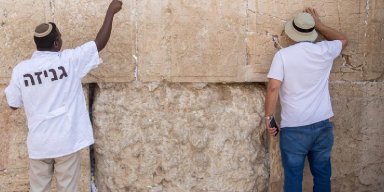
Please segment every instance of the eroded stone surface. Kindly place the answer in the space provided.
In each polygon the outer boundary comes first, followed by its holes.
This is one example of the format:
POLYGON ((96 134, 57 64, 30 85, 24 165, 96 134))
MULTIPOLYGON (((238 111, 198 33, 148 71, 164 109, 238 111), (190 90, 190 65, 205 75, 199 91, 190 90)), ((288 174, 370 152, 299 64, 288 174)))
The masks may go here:
MULTIPOLYGON (((10 1, 0 0, 0 42, 2 42, 0 49, 1 54, 0 57, 0 83, 8 83, 13 67, 21 61, 29 58, 35 50, 35 45, 33 41, 33 33, 35 26, 43 22, 55 22, 62 34, 63 44, 63 49, 70 48, 74 48, 88 41, 94 40, 102 24, 109 2, 101 1, 96 2, 87 0, 71 1, 10 1)), ((128 82, 134 80, 134 72, 135 66, 133 56, 135 53, 134 45, 135 41, 135 22, 131 20, 132 15, 131 10, 134 4, 126 3, 123 8, 125 10, 116 15, 111 38, 106 48, 100 54, 104 62, 98 69, 92 71, 83 82, 128 82)))
POLYGON ((0 43, 1 41, 0 50, 0 83, 8 83, 11 75, 12 69, 17 63, 31 56, 32 52, 35 48, 33 41, 33 31, 36 25, 49 16, 46 15, 46 7, 50 5, 45 0, 27 1, 14 1, 0 0, 0 43))
MULTIPOLYGON (((382 80, 384 68, 382 64, 384 52, 384 2, 380 0, 323 1, 303 0, 286 1, 282 0, 269 1, 265 0, 259 1, 221 0, 207 1, 203 0, 189 1, 167 1, 145 0, 141 1, 124 1, 123 10, 116 15, 113 32, 109 44, 101 53, 105 64, 88 75, 84 82, 130 82, 134 80, 148 82, 165 80, 175 82, 250 82, 266 81, 266 74, 274 54, 281 46, 286 47, 287 43, 281 35, 285 22, 306 6, 311 6, 317 9, 324 23, 346 34, 349 39, 349 45, 336 62, 331 75, 333 80, 355 81, 360 80, 382 80)), ((1 54, 0 62, 4 63, 1 67, 0 76, 2 84, 7 82, 13 66, 20 61, 29 57, 33 50, 32 31, 37 23, 55 20, 63 34, 64 48, 71 48, 94 39, 102 22, 109 2, 84 0, 76 1, 33 1, 11 2, 2 0, 0 11, 0 41, 4 42, 0 48, 1 54)))
POLYGON ((29 166, 27 150, 25 142, 27 133, 26 121, 25 115, 23 110, 14 111, 8 107, 3 93, 5 87, 0 85, 0 99, 1 97, 0 106, 0 137, 2 138, 0 141, 0 187, 1 191, 28 191, 29 187, 28 174, 28 166, 29 166))
MULTIPOLYGON (((109 43, 101 55, 105 64, 90 73, 84 82, 130 82, 136 79, 136 83, 118 84, 102 84, 95 107, 94 119, 96 123, 98 187, 106 191, 204 191, 212 190, 247 191, 281 191, 282 173, 277 140, 264 140, 260 118, 263 114, 263 89, 246 84, 208 84, 200 82, 237 82, 264 81, 274 54, 280 46, 288 46, 281 34, 285 22, 305 6, 316 7, 325 23, 345 33, 349 39, 349 45, 336 61, 331 74, 331 85, 335 115, 335 141, 333 157, 332 191, 382 191, 384 180, 382 130, 384 116, 383 112, 384 0, 319 1, 309 0, 276 1, 260 0, 235 1, 223 0, 205 1, 201 0, 187 1, 152 0, 134 1, 124 1, 123 10, 116 15, 113 32, 109 43), (180 84, 176 82, 199 82, 195 84, 180 84), (175 83, 158 83, 162 80, 175 83)), ((10 1, 0 0, 0 84, 8 83, 12 68, 20 61, 29 57, 34 49, 32 37, 34 27, 41 22, 56 21, 63 35, 64 48, 74 47, 95 38, 109 2, 81 0, 55 1, 10 1)), ((3 97, 0 106, 0 135, 6 139, 0 140, 0 191, 26 191, 28 186, 28 165, 25 145, 26 125, 23 111, 13 112, 7 108, 3 97)), ((311 187, 309 173, 307 168, 303 189, 310 191, 311 187)), ((86 154, 84 165, 89 166, 86 154)), ((0 89, 2 98, 4 88, 2 84, 0 89)), ((87 175, 83 183, 90 182, 87 175)), ((84 188, 88 190, 89 184, 84 184, 84 188)))
POLYGON ((139 8, 140 12, 139 17, 139 51, 143 50, 145 54, 140 55, 141 61, 139 66, 140 72, 140 76, 143 81, 149 81, 157 80, 162 76, 166 79, 173 81, 207 81, 217 81, 217 79, 225 79, 228 81, 236 81, 240 67, 245 64, 245 36, 247 16, 246 13, 246 2, 238 0, 223 1, 142 1, 139 8), (148 37, 146 33, 154 34, 148 37))
MULTIPOLYGON (((123 11, 119 12, 114 19, 113 31, 110 40, 105 48, 100 54, 104 62, 100 67, 88 74, 87 78, 83 81, 88 82, 128 82, 134 80, 134 70, 135 68, 133 56, 135 53, 134 45, 135 41, 135 23, 132 21, 131 16, 132 7, 134 7, 133 1, 128 2, 124 2, 123 11)), ((81 44, 95 39, 98 31, 102 25, 106 11, 110 2, 108 1, 70 0, 72 1, 54 1, 52 2, 54 10, 52 10, 53 18, 58 24, 62 32, 62 36, 64 43, 64 48, 72 48, 81 44)))
POLYGON ((241 85, 205 84, 101 84, 93 112, 95 125, 96 145, 97 187, 102 191, 240 191, 265 191, 268 187, 269 164, 265 134, 261 121, 263 115, 264 89, 256 84, 241 85))

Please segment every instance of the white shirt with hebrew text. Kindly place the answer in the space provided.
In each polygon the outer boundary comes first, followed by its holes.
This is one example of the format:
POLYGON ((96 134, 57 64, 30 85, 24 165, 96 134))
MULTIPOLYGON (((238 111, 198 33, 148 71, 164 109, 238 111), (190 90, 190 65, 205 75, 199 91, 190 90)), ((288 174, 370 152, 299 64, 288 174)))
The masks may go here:
POLYGON ((74 49, 66 49, 61 52, 39 51, 35 51, 30 59, 20 62, 13 70, 11 80, 9 85, 5 90, 5 92, 8 104, 13 107, 24 107, 28 122, 28 131, 27 144, 29 156, 32 159, 55 158, 70 154, 75 152, 94 143, 93 133, 91 124, 82 87, 81 80, 90 70, 97 67, 101 62, 95 42, 91 41, 80 46, 74 49))

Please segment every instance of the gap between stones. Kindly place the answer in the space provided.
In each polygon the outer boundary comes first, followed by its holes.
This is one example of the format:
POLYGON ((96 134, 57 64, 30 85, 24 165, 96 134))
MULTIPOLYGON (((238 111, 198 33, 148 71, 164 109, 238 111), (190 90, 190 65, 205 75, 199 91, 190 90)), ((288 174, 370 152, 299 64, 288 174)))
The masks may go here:
MULTIPOLYGON (((92 83, 88 84, 88 107, 89 117, 91 122, 92 128, 93 126, 93 106, 95 99, 96 91, 98 86, 97 83, 92 83)), ((97 190, 95 184, 95 156, 94 145, 91 145, 89 148, 90 162, 90 176, 91 176, 90 180, 90 184, 91 192, 96 192, 97 190)))

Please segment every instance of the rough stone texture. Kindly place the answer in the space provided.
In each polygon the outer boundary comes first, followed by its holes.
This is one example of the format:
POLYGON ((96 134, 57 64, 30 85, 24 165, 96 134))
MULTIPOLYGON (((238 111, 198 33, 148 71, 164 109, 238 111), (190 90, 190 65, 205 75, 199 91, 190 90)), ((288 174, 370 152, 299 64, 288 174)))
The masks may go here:
MULTIPOLYGON (((134 28, 135 24, 131 17, 131 10, 134 6, 133 1, 125 1, 124 4, 123 11, 116 15, 111 38, 106 48, 100 54, 103 60, 104 64, 89 74, 85 80, 87 82, 91 81, 94 82, 128 82, 134 80, 134 70, 135 68, 133 56, 135 53, 134 45, 135 41, 135 32, 134 28)), ((69 1, 51 1, 52 13, 52 17, 58 24, 62 32, 62 36, 65 48, 69 47, 70 48, 80 45, 86 41, 94 40, 100 27, 101 27, 105 14, 110 1, 71 0, 69 1)))
POLYGON ((268 187, 269 168, 270 164, 264 128, 260 122, 263 116, 264 88, 255 84, 236 84, 232 85, 216 84, 172 84, 162 83, 132 84, 101 84, 94 105, 94 121, 96 140, 95 148, 96 154, 96 175, 98 190, 103 191, 192 191, 198 192, 209 191, 266 191, 268 187))
MULTIPOLYGON (((0 138, 0 192, 24 192, 29 190, 29 164, 26 143, 27 132, 28 132, 24 110, 21 109, 14 111, 9 108, 6 102, 4 93, 5 86, 0 85, 0 138)), ((89 150, 85 148, 82 152, 82 171, 81 180, 79 184, 79 192, 89 191, 90 187, 90 165, 89 150)))
MULTIPOLYGON (((124 1, 123 10, 116 17, 111 39, 107 47, 101 54, 105 62, 103 66, 90 73, 85 82, 130 82, 136 79, 145 82, 165 80, 175 82, 250 82, 266 81, 266 74, 274 54, 280 45, 287 46, 286 40, 281 37, 284 23, 305 6, 312 6, 317 8, 323 21, 346 34, 351 42, 333 68, 332 79, 349 81, 364 80, 378 80, 383 79, 384 68, 382 63, 384 52, 384 0, 325 0, 321 1, 309 0, 274 0, 220 0, 168 1, 147 0, 137 1, 124 1)), ((32 37, 34 26, 43 21, 55 21, 61 30, 65 48, 73 47, 94 39, 103 19, 108 2, 104 1, 75 0, 61 1, 56 0, 44 1, 12 1, 0 0, 0 42, 2 42, 0 60, 0 82, 7 82, 13 66, 30 55, 34 47, 32 37)))
POLYGON ((274 138, 268 137, 269 139, 269 145, 268 143, 269 151, 269 181, 268 192, 280 192, 282 191, 283 183, 283 168, 282 168, 280 152, 279 145, 279 140, 278 138, 274 138))
MULTIPOLYGON (((8 83, 13 68, 17 63, 30 57, 35 49, 35 45, 33 41, 33 33, 35 26, 43 22, 49 22, 54 21, 57 25, 62 34, 63 44, 63 49, 76 47, 88 41, 94 40, 98 31, 102 24, 109 2, 105 1, 74 0, 66 1, 51 0, 47 1, 40 0, 36 1, 16 1, 0 0, 0 41, 2 44, 0 47, 0 83, 8 83)), ((135 22, 130 19, 133 15, 130 9, 134 5, 127 2, 124 5, 124 10, 116 16, 114 26, 110 40, 107 47, 101 53, 104 63, 101 67, 91 72, 84 81, 87 82, 128 82, 134 80, 135 61, 133 56, 135 53, 134 42, 135 44, 135 22)))
POLYGON ((347 48, 343 53, 340 59, 336 63, 332 73, 332 79, 337 80, 351 81, 372 80, 383 80, 384 75, 384 65, 382 64, 384 52, 384 1, 380 0, 376 0, 372 1, 368 0, 360 1, 339 1, 338 5, 339 13, 338 26, 347 36, 350 42, 347 48), (340 8, 345 7, 345 10, 340 8))
MULTIPOLYGON (((90 73, 84 81, 103 83, 96 98, 94 118, 97 126, 97 146, 96 150, 98 186, 102 191, 262 191, 280 192, 282 185, 282 172, 277 139, 264 138, 260 121, 263 111, 263 88, 250 84, 203 84, 199 82, 264 82, 274 54, 280 46, 289 46, 281 34, 285 22, 305 6, 316 7, 325 23, 345 33, 349 39, 349 46, 336 61, 331 74, 331 85, 335 115, 335 142, 333 156, 333 191, 382 191, 384 182, 383 160, 384 152, 383 134, 384 28, 384 0, 378 0, 273 0, 211 0, 176 1, 164 0, 126 0, 122 11, 116 17, 110 42, 101 54, 105 64, 90 73), (197 84, 180 84, 176 82, 198 82, 197 84), (125 84, 108 84, 116 82, 128 82, 125 84), (169 83, 156 83, 164 80, 169 83)), ((29 57, 34 49, 32 37, 34 27, 41 22, 55 21, 61 30, 65 48, 73 47, 94 39, 103 19, 109 1, 72 0, 62 1, 56 0, 14 1, 0 0, 0 96, 3 96, 4 84, 8 83, 12 68, 20 61, 29 57)), ((26 191, 28 175, 27 158, 25 143, 26 129, 23 111, 12 112, 6 107, 2 97, 0 107, 0 134, 4 139, 0 140, 0 191, 26 191)), ((311 177, 306 167, 303 191, 311 191, 311 177)), ((84 191, 88 191, 89 181, 89 175, 82 182, 84 191)), ((84 160, 85 173, 89 174, 88 160, 84 160)), ((85 151, 84 159, 89 158, 85 151)))
POLYGON ((20 192, 29 190, 28 175, 28 165, 29 167, 27 149, 25 144, 26 140, 27 131, 25 114, 23 110, 12 111, 7 105, 3 92, 5 87, 0 84, 0 99, 1 97, 0 106, 0 164, 0 191, 9 191, 20 192))
POLYGON ((301 0, 291 1, 278 0, 274 1, 256 1, 250 0, 244 1, 140 1, 139 11, 138 48, 140 55, 139 70, 140 81, 155 81, 163 79, 176 82, 224 82, 265 81, 265 74, 268 70, 274 54, 280 46, 287 46, 286 40, 280 37, 285 22, 305 6, 314 6, 319 10, 321 17, 325 23, 345 33, 350 39, 350 45, 337 61, 332 75, 333 79, 346 80, 368 80, 382 78, 384 70, 380 62, 383 58, 383 40, 384 32, 383 1, 356 0, 350 1, 305 1, 301 0))
POLYGON ((138 47, 140 55, 142 59, 139 63, 140 79, 144 81, 152 81, 161 78, 173 81, 202 81, 204 82, 221 80, 224 81, 235 81, 246 62, 246 57, 245 50, 246 46, 245 39, 246 23, 247 19, 246 10, 246 1, 240 0, 208 1, 157 1, 140 1, 138 19, 139 24, 138 47))
POLYGON ((46 13, 45 9, 46 1, 42 0, 30 1, 14 1, 0 0, 0 43, 1 41, 0 50, 0 83, 8 83, 11 75, 12 69, 17 63, 31 56, 31 50, 35 49, 34 43, 32 45, 33 37, 33 30, 38 23, 46 17, 46 13))
MULTIPOLYGON (((260 121, 262 110, 257 103, 263 102, 260 93, 264 90, 253 84, 176 84, 152 83, 146 84, 102 84, 95 101, 94 117, 97 141, 96 148, 97 185, 101 191, 263 191, 280 192, 282 187, 282 173, 277 138, 264 138, 260 121), (253 134, 248 136, 254 141, 247 140, 234 142, 233 137, 244 131, 253 134), (253 169, 252 173, 244 172, 246 168, 238 165, 239 157, 245 156, 245 161, 240 164, 253 169), (228 140, 233 147, 223 148, 219 141, 228 140), (248 129, 230 129, 237 123, 245 125, 248 129), (261 179, 258 171, 254 171, 256 166, 263 176, 266 170, 270 177, 261 179), (232 165, 240 166, 231 171, 232 165), (253 183, 243 178, 250 178, 253 183), (250 149, 248 141, 253 145, 250 149), (251 121, 253 115, 256 121, 251 121), (260 188, 253 188, 249 186, 257 186, 260 188), (226 157, 230 154, 231 158, 226 157)), ((330 84, 335 116, 333 120, 335 139, 332 160, 333 166, 332 191, 367 191, 378 192, 383 189, 384 182, 383 139, 384 109, 382 104, 384 97, 384 82, 355 82, 335 81, 330 84)), ((312 178, 307 166, 304 173, 303 191, 312 191, 312 178)))

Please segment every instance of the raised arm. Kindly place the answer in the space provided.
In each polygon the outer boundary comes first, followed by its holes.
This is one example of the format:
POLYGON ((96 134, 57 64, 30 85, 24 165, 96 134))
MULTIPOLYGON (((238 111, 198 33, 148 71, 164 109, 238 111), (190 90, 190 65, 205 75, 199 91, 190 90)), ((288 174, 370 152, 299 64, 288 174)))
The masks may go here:
POLYGON ((105 17, 103 24, 98 33, 95 40, 96 45, 99 52, 105 47, 110 37, 114 15, 121 10, 122 6, 122 1, 116 0, 112 0, 112 1, 109 6, 107 11, 105 17))
POLYGON ((323 35, 325 39, 330 40, 340 40, 342 43, 342 47, 343 49, 347 46, 348 42, 347 38, 341 33, 334 29, 323 24, 319 18, 319 16, 316 10, 312 8, 305 8, 305 10, 304 11, 310 14, 311 14, 315 21, 315 27, 318 32, 322 35, 323 35))

